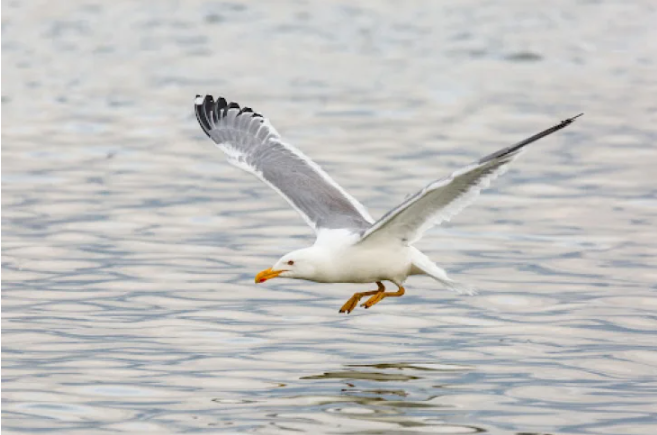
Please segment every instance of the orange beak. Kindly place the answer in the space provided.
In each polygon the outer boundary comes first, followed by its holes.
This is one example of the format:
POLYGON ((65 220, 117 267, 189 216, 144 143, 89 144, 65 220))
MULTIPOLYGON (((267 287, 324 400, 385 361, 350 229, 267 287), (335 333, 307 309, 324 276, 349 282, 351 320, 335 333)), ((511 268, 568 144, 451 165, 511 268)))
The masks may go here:
POLYGON ((269 268, 258 273, 255 277, 255 283, 261 283, 266 281, 277 277, 282 273, 285 271, 283 270, 274 270, 271 268, 269 268))

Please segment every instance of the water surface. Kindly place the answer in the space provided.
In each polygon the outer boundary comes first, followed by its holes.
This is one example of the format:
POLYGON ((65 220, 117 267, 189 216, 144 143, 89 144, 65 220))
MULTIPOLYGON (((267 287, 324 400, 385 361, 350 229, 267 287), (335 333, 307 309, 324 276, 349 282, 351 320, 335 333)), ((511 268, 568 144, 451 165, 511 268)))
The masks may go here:
POLYGON ((6 433, 336 433, 653 434, 657 428, 657 261, 657 191, 654 183, 657 160, 657 9, 652 1, 462 2, 305 2, 198 2, 63 1, 54 7, 38 1, 3 1, 2 140, 2 248, 3 428, 6 433), (432 231, 417 245, 455 277, 480 288, 480 296, 464 297, 449 293, 429 278, 410 278, 406 296, 345 316, 337 311, 353 292, 370 289, 357 285, 327 285, 277 280, 256 287, 252 276, 288 251, 313 243, 312 233, 282 199, 252 177, 228 165, 196 125, 192 110, 196 93, 222 94, 265 113, 287 139, 306 151, 377 217, 435 178, 582 111, 587 114, 569 128, 535 144, 494 187, 450 223, 432 231))

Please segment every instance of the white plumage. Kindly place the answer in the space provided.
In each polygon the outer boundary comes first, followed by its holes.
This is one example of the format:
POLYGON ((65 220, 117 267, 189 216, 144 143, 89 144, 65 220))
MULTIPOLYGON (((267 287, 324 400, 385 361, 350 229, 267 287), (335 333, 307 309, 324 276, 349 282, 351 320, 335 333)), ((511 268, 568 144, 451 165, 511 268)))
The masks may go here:
POLYGON ((580 114, 516 144, 498 151, 441 179, 431 183, 375 222, 364 207, 333 180, 316 164, 296 148, 284 142, 269 121, 251 109, 220 98, 215 102, 211 96, 197 96, 195 103, 196 116, 205 133, 227 154, 229 163, 254 174, 284 197, 316 232, 317 238, 313 246, 286 254, 272 267, 259 273, 255 282, 263 282, 274 277, 283 277, 333 283, 378 283, 378 290, 354 294, 342 308, 341 312, 351 312, 362 297, 372 296, 363 304, 367 309, 384 298, 404 295, 403 283, 409 275, 427 274, 452 290, 460 293, 475 294, 473 289, 449 278, 446 273, 412 245, 430 228, 450 219, 475 200, 480 191, 508 169, 508 165, 519 155, 525 146, 571 124, 580 114), (398 286, 398 292, 384 292, 383 280, 392 282, 398 286))

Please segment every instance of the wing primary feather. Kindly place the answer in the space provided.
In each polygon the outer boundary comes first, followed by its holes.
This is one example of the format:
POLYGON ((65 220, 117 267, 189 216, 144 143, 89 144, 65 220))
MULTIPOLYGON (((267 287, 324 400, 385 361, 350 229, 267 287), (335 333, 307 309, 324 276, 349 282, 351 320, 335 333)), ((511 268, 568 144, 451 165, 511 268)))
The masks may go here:
POLYGON ((212 130, 212 126, 208 118, 208 116, 206 104, 208 96, 204 98, 197 94, 195 102, 195 111, 197 119, 203 130, 207 136, 211 138, 210 131, 212 130))
POLYGON ((580 114, 562 121, 558 124, 552 127, 534 135, 518 143, 503 149, 497 151, 480 159, 478 163, 482 164, 497 158, 502 158, 507 155, 513 154, 515 153, 527 145, 564 128, 572 123, 579 117, 584 115, 584 113, 580 113, 580 114))
POLYGON ((220 119, 218 107, 219 102, 213 102, 213 104, 211 105, 210 116, 211 114, 210 119, 211 119, 213 123, 213 127, 216 127, 220 119))

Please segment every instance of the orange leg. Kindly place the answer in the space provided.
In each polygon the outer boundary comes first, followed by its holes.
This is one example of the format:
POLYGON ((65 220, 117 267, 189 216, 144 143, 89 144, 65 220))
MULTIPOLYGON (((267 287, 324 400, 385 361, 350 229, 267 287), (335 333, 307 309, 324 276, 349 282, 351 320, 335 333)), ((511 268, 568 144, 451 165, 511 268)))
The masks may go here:
POLYGON ((381 282, 377 282, 378 289, 372 291, 355 293, 342 307, 338 312, 342 313, 346 312, 348 315, 354 309, 360 300, 363 296, 367 296, 374 295, 380 293, 384 293, 385 287, 381 282))
POLYGON ((383 299, 387 297, 400 297, 405 294, 405 290, 403 286, 398 286, 398 291, 394 292, 378 292, 368 299, 365 303, 360 305, 366 309, 371 307, 379 302, 383 299))

